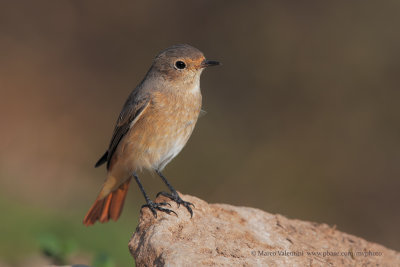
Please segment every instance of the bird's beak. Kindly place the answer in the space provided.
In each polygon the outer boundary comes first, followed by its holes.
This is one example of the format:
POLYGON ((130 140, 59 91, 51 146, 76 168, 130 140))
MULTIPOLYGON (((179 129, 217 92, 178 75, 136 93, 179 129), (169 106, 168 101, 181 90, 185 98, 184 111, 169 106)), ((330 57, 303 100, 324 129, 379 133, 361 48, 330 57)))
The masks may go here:
POLYGON ((216 66, 221 65, 221 63, 217 61, 209 60, 203 60, 200 66, 202 68, 204 68, 212 66, 216 66))

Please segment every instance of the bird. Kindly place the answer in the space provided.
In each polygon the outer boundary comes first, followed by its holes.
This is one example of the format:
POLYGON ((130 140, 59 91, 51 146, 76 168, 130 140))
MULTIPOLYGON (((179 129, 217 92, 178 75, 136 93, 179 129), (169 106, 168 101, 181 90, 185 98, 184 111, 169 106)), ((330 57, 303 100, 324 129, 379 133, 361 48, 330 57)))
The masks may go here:
POLYGON ((111 219, 117 221, 121 214, 131 179, 134 178, 146 202, 141 208, 149 208, 153 215, 157 218, 157 212, 164 212, 168 214, 176 214, 173 210, 166 208, 171 204, 164 202, 154 202, 148 196, 137 174, 144 169, 158 174, 168 188, 170 192, 160 191, 157 196, 162 195, 185 207, 193 217, 192 203, 184 201, 162 173, 167 164, 183 149, 193 131, 201 110, 202 102, 202 95, 200 89, 200 77, 203 70, 208 67, 220 65, 219 61, 207 60, 202 52, 196 48, 187 44, 178 44, 167 48, 159 53, 154 59, 150 68, 144 78, 128 97, 117 119, 113 134, 107 150, 94 166, 98 167, 106 163, 107 176, 95 201, 84 218, 83 223, 87 226, 93 225, 97 221, 104 223, 111 219))

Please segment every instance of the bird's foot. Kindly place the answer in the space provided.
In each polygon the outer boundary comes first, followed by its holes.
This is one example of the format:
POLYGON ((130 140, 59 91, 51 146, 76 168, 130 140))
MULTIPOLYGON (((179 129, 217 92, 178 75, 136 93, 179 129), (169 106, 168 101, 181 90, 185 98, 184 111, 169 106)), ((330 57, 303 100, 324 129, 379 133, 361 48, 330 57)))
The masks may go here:
POLYGON ((193 212, 191 206, 195 207, 194 204, 185 201, 181 199, 181 198, 176 191, 171 193, 168 193, 163 191, 158 193, 157 193, 156 197, 158 197, 160 195, 164 196, 172 200, 177 203, 178 207, 179 208, 181 204, 188 210, 192 218, 193 215, 193 212))
POLYGON ((177 217, 177 214, 173 211, 169 209, 164 208, 161 206, 167 206, 167 205, 171 206, 170 204, 165 202, 157 203, 154 202, 150 200, 151 201, 147 201, 147 204, 142 205, 141 209, 142 208, 146 207, 149 208, 155 218, 157 218, 157 212, 156 210, 167 213, 168 214, 174 213, 177 217))

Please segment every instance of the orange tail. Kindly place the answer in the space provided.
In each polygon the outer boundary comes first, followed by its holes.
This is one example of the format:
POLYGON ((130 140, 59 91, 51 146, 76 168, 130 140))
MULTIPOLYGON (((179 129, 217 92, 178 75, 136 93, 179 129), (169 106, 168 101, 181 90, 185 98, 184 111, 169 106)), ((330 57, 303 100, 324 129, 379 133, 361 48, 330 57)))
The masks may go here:
POLYGON ((97 199, 88 212, 84 218, 83 223, 87 226, 93 225, 98 219, 102 223, 109 221, 110 218, 114 220, 114 221, 118 220, 122 210, 127 192, 129 187, 130 179, 126 180, 119 188, 111 193, 105 197, 101 199, 97 199))

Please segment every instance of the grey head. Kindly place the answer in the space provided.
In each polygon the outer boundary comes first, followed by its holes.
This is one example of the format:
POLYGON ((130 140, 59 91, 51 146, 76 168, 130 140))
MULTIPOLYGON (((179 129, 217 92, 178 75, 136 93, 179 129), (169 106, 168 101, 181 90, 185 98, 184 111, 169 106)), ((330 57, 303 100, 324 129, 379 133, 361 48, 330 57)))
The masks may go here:
POLYGON ((220 64, 219 62, 215 61, 206 60, 202 52, 196 48, 186 44, 176 44, 160 52, 156 57, 150 70, 149 74, 156 75, 161 75, 165 81, 166 80, 173 82, 177 82, 190 83, 198 80, 203 69, 210 66, 215 66, 220 64))

